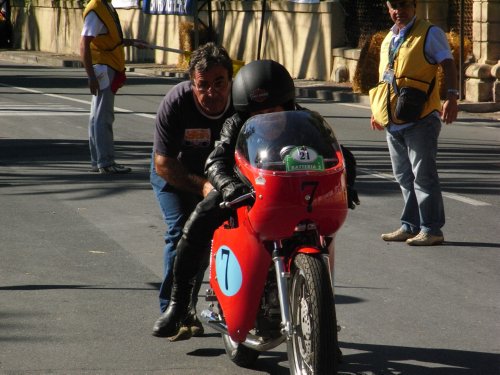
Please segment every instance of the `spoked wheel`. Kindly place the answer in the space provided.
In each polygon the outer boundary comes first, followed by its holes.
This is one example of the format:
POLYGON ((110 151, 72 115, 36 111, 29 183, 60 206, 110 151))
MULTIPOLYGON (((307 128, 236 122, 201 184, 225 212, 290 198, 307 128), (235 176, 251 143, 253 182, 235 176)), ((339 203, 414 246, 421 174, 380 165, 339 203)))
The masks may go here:
POLYGON ((240 343, 233 341, 229 335, 223 334, 222 337, 225 349, 227 354, 233 363, 241 367, 249 367, 253 366, 259 356, 260 352, 253 349, 247 347, 240 343))
POLYGON ((324 375, 337 374, 337 347, 336 320, 333 296, 328 273, 325 266, 321 259, 306 254, 299 254, 295 257, 292 275, 290 293, 290 306, 292 326, 292 333, 291 338, 288 342, 288 356, 292 375, 324 375))

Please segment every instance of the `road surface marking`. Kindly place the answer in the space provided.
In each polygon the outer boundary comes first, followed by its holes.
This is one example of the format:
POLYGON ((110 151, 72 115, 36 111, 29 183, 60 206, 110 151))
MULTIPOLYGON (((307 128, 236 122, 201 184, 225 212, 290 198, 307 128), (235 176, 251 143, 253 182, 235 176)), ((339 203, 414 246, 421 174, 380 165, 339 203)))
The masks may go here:
MULTIPOLYGON (((0 83, 0 86, 11 87, 19 90, 42 95, 59 99, 67 100, 72 101, 83 104, 91 106, 91 101, 78 99, 62 95, 45 93, 41 91, 22 87, 12 86, 0 83)), ((115 108, 115 114, 124 113, 129 113, 137 116, 151 119, 155 119, 156 115, 149 114, 145 113, 135 112, 131 110, 126 109, 117 107, 113 107, 115 108)), ((18 116, 22 115, 31 116, 25 113, 13 114, 13 111, 8 114, 18 116)), ((63 114, 66 115, 76 115, 74 114, 63 114)), ((56 115, 64 115, 59 113, 56 115)), ((88 112, 84 113, 88 115, 88 112)), ((4 112, 1 113, 4 115, 4 112)))
POLYGON ((347 103, 337 103, 344 106, 359 108, 368 109, 371 107, 368 105, 359 104, 347 103))
POLYGON ((41 103, 33 105, 7 105, 4 103, 0 103, 0 114, 2 117, 9 116, 57 116, 88 116, 88 111, 81 108, 66 105, 62 105, 45 103, 41 103))
MULTIPOLYGON (((445 197, 471 205, 476 206, 492 206, 489 203, 477 200, 460 195, 453 193, 442 191, 442 195, 445 197)), ((395 181, 395 177, 391 174, 385 173, 381 173, 370 169, 364 168, 357 168, 359 171, 372 176, 391 181, 395 181)))

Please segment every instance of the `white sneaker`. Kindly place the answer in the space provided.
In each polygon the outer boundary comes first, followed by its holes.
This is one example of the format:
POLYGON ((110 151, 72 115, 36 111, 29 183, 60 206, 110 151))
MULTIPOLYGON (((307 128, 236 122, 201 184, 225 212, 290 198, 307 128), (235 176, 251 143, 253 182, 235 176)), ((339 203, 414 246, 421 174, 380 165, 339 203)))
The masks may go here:
POLYGON ((406 240, 406 244, 413 246, 428 246, 441 245, 444 241, 444 236, 442 235, 433 235, 428 233, 422 232, 421 231, 418 235, 412 238, 406 240))
POLYGON ((116 164, 116 163, 106 167, 99 168, 99 172, 102 174, 123 174, 131 172, 132 169, 128 167, 118 164, 116 164))
POLYGON ((403 242, 416 236, 416 234, 413 234, 409 232, 407 232, 400 228, 400 229, 390 233, 382 234, 381 237, 384 241, 393 242, 403 242))

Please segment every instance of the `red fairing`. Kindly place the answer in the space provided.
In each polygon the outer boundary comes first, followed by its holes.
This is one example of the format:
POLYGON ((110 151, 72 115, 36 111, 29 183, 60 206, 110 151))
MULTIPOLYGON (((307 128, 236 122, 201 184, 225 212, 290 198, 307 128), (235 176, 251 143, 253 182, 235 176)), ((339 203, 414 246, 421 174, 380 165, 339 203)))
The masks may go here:
POLYGON ((307 220, 315 223, 321 235, 328 235, 337 231, 346 219, 347 213, 347 202, 344 166, 342 154, 338 150, 337 155, 339 162, 335 167, 321 172, 312 171, 291 173, 275 171, 266 171, 253 167, 240 155, 236 155, 238 169, 252 184, 256 193, 256 201, 248 215, 253 229, 262 240, 277 240, 290 237, 298 223, 307 220), (265 205, 265 209, 260 208, 265 205))
POLYGON ((253 327, 259 306, 260 299, 271 262, 271 256, 257 236, 250 227, 246 213, 248 207, 243 207, 237 210, 239 226, 233 229, 221 227, 217 230, 213 238, 210 274, 211 285, 223 310, 229 334, 234 341, 240 342, 244 341, 248 333, 253 327))

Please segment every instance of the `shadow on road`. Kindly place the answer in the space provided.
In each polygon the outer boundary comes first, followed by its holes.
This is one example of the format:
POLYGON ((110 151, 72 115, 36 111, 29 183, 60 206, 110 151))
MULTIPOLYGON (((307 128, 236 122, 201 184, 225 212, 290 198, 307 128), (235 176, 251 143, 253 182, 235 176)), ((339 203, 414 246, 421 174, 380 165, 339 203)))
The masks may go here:
MULTIPOLYGON (((6 170, 0 171, 2 179, 0 186, 7 184, 37 185, 43 182, 47 183, 98 182, 117 178, 127 181, 144 179, 144 173, 133 173, 123 176, 105 176, 89 173, 89 153, 87 140, 43 139, 0 139, 0 166, 19 166, 17 170, 6 170)), ((495 164, 500 158, 500 150, 495 143, 452 145, 448 142, 442 142, 439 154, 439 170, 443 191, 459 194, 496 194, 500 188, 500 182, 493 178, 498 169, 495 164)), ((385 140, 357 145, 348 145, 356 157, 359 168, 385 174, 392 175, 390 161, 385 140)), ((152 142, 116 141, 115 145, 116 159, 133 165, 139 161, 149 160, 152 147, 152 142)), ((361 194, 374 196, 392 194, 399 191, 398 183, 358 171, 357 189, 361 194)), ((150 165, 144 165, 146 170, 150 165)))
POLYGON ((477 249, 484 248, 500 248, 500 243, 495 243, 475 242, 467 242, 449 241, 445 241, 443 245, 445 246, 456 247, 464 247, 477 249))
MULTIPOLYGON (((274 375, 286 375, 290 374, 290 370, 288 367, 288 362, 287 353, 284 351, 273 351, 271 352, 262 352, 252 368, 260 373, 263 372, 274 375)), ((226 356, 226 352, 223 346, 222 338, 220 341, 220 348, 209 348, 197 349, 187 354, 190 356, 205 357, 209 358, 210 357, 226 356)), ((232 365, 229 358, 227 358, 228 366, 233 366, 237 369, 236 365, 232 365)), ((286 350, 285 347, 280 346, 279 348, 286 350)))
MULTIPOLYGON (((460 144, 458 140, 440 141, 440 146, 438 154, 438 170, 440 177, 442 190, 447 192, 466 195, 471 194, 497 195, 500 188, 500 182, 496 177, 499 171, 497 163, 500 158, 500 150, 498 143, 486 141, 482 143, 466 143, 460 144)), ((349 148, 357 159, 358 168, 386 174, 392 176, 392 170, 389 155, 385 141, 367 141, 357 145, 349 144, 349 148)), ((376 196, 380 194, 392 193, 399 190, 398 184, 394 181, 384 180, 377 176, 358 173, 361 178, 356 182, 358 191, 364 195, 376 196)))
POLYGON ((353 349, 361 352, 344 356, 344 362, 341 366, 339 375, 346 375, 362 373, 381 375, 397 374, 406 375, 495 375, 500 373, 500 354, 443 349, 403 347, 380 345, 374 345, 340 342, 341 349, 353 349))
POLYGON ((0 291, 27 291, 50 290, 74 290, 78 289, 95 290, 151 290, 154 288, 143 287, 145 288, 128 288, 110 287, 106 287, 95 285, 62 285, 30 284, 25 285, 0 286, 0 291))
MULTIPOLYGON (((116 159, 125 164, 132 166, 132 173, 121 175, 105 175, 90 172, 90 158, 87 140, 45 139, 0 139, 0 189, 11 187, 22 187, 33 189, 32 194, 74 193, 82 193, 87 198, 118 194, 126 190, 150 190, 149 179, 149 164, 152 147, 152 142, 141 142, 115 141, 115 149, 116 159), (40 188, 48 185, 54 185, 54 190, 40 188), (119 180, 120 184, 112 183, 119 180)), ((20 194, 25 194, 25 191, 20 190, 20 194)))

